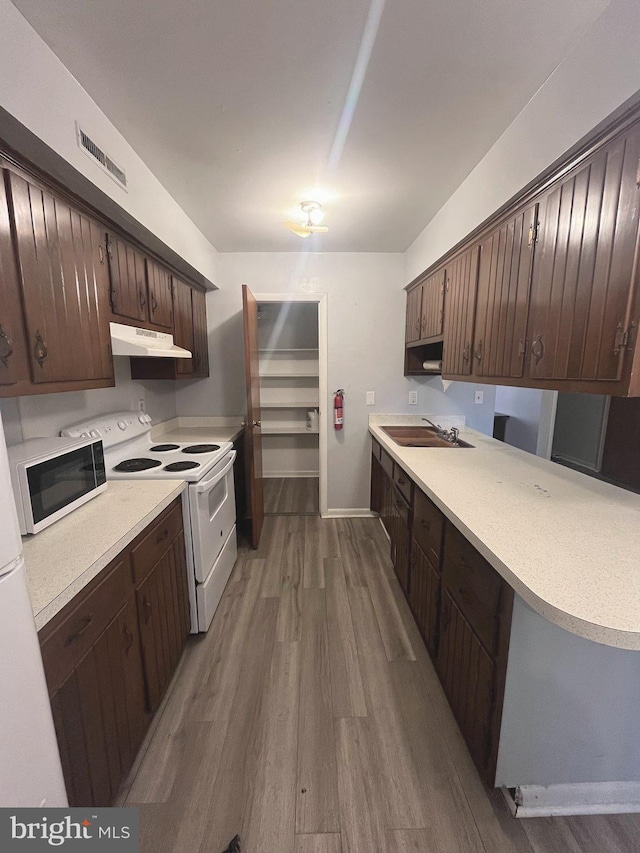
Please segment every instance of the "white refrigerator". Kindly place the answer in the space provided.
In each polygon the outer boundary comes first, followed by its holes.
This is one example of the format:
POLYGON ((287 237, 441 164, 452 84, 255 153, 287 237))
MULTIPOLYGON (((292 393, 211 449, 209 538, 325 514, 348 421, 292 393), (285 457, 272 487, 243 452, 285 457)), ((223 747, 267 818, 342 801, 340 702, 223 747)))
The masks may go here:
POLYGON ((35 624, 28 592, 19 531, 10 478, 5 440, 0 414, 0 807, 64 807, 68 804, 35 624))

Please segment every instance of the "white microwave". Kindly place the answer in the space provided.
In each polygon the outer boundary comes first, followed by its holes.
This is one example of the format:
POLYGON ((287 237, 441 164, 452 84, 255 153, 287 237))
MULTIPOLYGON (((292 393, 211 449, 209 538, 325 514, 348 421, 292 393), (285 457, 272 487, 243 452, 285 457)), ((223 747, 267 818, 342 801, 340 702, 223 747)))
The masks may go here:
POLYGON ((82 439, 64 438, 38 438, 8 447, 8 453, 12 484, 21 534, 34 534, 68 514, 105 490, 107 486, 102 441, 89 438, 82 439))

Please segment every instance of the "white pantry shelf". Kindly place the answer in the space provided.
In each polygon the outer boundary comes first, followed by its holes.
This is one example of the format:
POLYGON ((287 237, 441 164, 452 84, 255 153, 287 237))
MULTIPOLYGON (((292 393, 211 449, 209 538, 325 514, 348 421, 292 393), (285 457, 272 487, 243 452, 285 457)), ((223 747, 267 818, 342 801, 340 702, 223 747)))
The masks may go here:
POLYGON ((283 401, 261 402, 261 409, 286 408, 284 409, 308 408, 319 408, 319 400, 312 401, 308 400, 309 401, 283 401))
POLYGON ((297 353, 317 353, 319 352, 318 348, 260 348, 258 352, 264 352, 269 353, 273 352, 278 353, 290 352, 297 353))
POLYGON ((284 425, 282 426, 269 426, 265 427, 264 424, 261 431, 263 436, 272 435, 291 435, 298 434, 319 435, 319 430, 310 430, 303 426, 284 425))
POLYGON ((280 372, 270 371, 268 372, 259 372, 259 378, 273 379, 292 378, 318 378, 319 374, 319 371, 307 372, 280 372))

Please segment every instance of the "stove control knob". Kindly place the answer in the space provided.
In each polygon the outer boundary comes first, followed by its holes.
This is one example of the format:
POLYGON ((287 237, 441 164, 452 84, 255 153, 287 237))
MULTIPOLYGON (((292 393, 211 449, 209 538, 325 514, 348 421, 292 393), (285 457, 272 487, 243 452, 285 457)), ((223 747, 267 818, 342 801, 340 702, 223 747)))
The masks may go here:
POLYGON ((89 436, 95 438, 100 438, 101 434, 100 433, 97 429, 93 429, 89 431, 89 436))
POLYGON ((89 433, 85 431, 86 432, 82 432, 80 435, 81 438, 88 438, 90 437, 89 433))
POLYGON ((118 428, 121 430, 125 430, 127 427, 127 422, 123 420, 119 420, 117 423, 118 428))
POLYGON ((140 414, 142 415, 139 415, 138 419, 141 424, 145 424, 146 422, 146 417, 144 414, 140 414))

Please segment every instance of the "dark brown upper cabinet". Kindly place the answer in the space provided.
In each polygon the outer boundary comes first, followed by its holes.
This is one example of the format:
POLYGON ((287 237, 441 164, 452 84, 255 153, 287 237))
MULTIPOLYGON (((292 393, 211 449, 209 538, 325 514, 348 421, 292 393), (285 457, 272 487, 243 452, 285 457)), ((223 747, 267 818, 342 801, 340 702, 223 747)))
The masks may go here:
POLYGON ((171 291, 171 275, 165 268, 148 258, 132 245, 120 237, 107 234, 107 245, 109 264, 111 306, 115 321, 132 323, 169 333, 173 331, 172 296, 171 291))
POLYGON ((15 393, 14 387, 29 383, 29 368, 27 360, 18 271, 11 232, 10 214, 7 193, 8 172, 3 171, 0 182, 0 395, 15 393))
POLYGON ((484 378, 523 377, 525 356, 529 298, 537 222, 537 205, 533 204, 493 232, 480 244, 480 253, 474 341, 473 374, 484 378))
POLYGON ((532 379, 566 382, 618 383, 622 378, 630 339, 634 337, 637 320, 631 313, 635 284, 639 201, 638 178, 640 159, 640 129, 636 126, 615 139, 559 181, 540 201, 540 227, 532 285, 529 371, 532 379))
POLYGON ((165 268, 147 258, 146 262, 148 307, 148 318, 150 323, 170 333, 173 331, 173 320, 171 275, 165 268))
POLYGON ((442 337, 443 331, 445 275, 444 270, 440 270, 412 289, 407 293, 406 343, 412 343, 442 337))
MULTIPOLYGON (((108 277, 104 256, 103 232, 99 225, 52 192, 11 171, 7 180, 14 231, 14 246, 17 257, 26 331, 26 346, 32 383, 53 391, 103 387, 114 384, 109 329, 108 277)), ((38 389, 23 388, 19 393, 32 393, 38 389)))
POLYGON ((206 294, 191 287, 178 279, 174 278, 172 283, 173 295, 174 343, 192 352, 193 358, 186 359, 131 358, 131 374, 133 379, 181 379, 204 378, 209 377, 208 344, 206 307, 206 294))
POLYGON ((120 237, 108 233, 107 240, 108 263, 110 280, 110 298, 115 321, 124 320, 143 322, 148 319, 146 273, 144 256, 136 249, 120 237))
POLYGON ((476 300, 479 248, 475 246, 453 260, 446 270, 444 317, 444 336, 442 374, 453 376, 471 375, 472 369, 474 316, 476 300))

